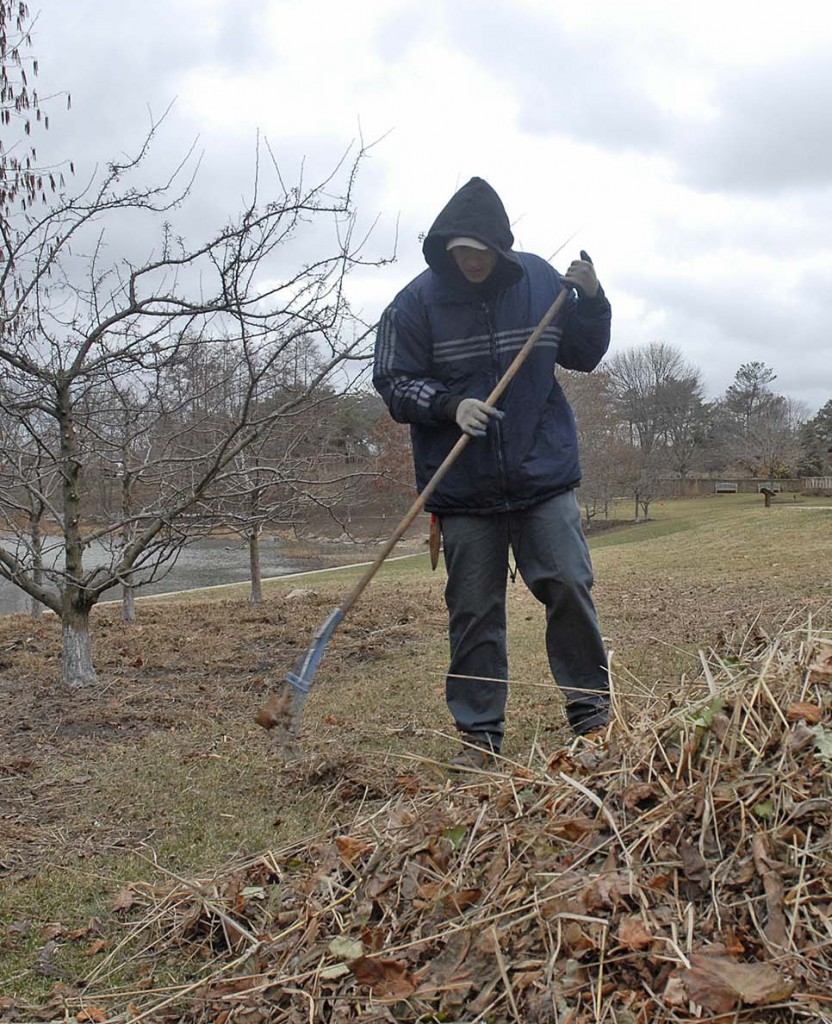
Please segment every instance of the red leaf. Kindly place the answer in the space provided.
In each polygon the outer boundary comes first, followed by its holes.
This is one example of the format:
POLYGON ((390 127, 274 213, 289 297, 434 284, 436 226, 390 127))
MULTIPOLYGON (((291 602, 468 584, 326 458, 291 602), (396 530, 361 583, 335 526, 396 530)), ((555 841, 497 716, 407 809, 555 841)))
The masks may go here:
POLYGON ((340 855, 351 864, 357 859, 361 857, 372 849, 370 845, 363 841, 347 836, 338 836, 335 840, 340 855))
POLYGON ((787 707, 786 712, 786 716, 788 720, 793 722, 800 720, 812 724, 817 724, 821 722, 823 717, 823 709, 817 705, 807 702, 794 702, 787 707))
POLYGON ((375 995, 383 998, 406 999, 414 992, 416 987, 408 973, 405 964, 391 959, 378 959, 367 957, 361 957, 347 963, 349 969, 359 983, 370 986, 375 995))
POLYGON ((100 1024, 108 1019, 109 1015, 107 1010, 98 1006, 90 1005, 80 1010, 76 1015, 76 1020, 85 1024, 100 1024))

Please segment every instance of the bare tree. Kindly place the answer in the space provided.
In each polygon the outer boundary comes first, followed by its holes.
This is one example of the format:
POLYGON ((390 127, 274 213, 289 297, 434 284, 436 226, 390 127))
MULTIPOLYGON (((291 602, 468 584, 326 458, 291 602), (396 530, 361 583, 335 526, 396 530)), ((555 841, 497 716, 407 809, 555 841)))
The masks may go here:
POLYGON ((630 455, 620 466, 629 466, 629 488, 635 500, 636 518, 648 515, 649 503, 657 492, 661 476, 674 471, 683 476, 689 472, 698 448, 704 443, 706 415, 702 400, 703 388, 698 370, 685 360, 677 347, 655 341, 645 346, 615 353, 606 363, 615 407, 626 426, 632 448, 630 455))
MULTIPOLYGON (((208 503, 200 503, 199 512, 205 525, 236 533, 248 546, 252 603, 261 601, 260 539, 266 531, 277 531, 289 526, 296 534, 312 520, 335 524, 342 533, 350 533, 353 515, 366 503, 367 484, 376 474, 368 463, 371 422, 379 417, 383 404, 362 390, 360 377, 338 390, 320 385, 290 412, 269 423, 268 428, 231 463, 208 503)), ((284 372, 263 387, 262 408, 289 403, 308 390, 309 383, 320 370, 320 361, 315 351, 297 351, 285 361, 284 372)), ((228 415, 218 408, 217 415, 228 415)))
MULTIPOLYGON (((189 184, 175 174, 158 185, 134 184, 159 125, 154 124, 137 157, 109 165, 79 196, 58 201, 43 212, 4 220, 0 365, 7 384, 2 393, 2 414, 20 426, 14 437, 31 430, 59 486, 50 508, 50 526, 61 538, 62 560, 43 567, 44 581, 38 584, 33 556, 21 545, 0 544, 0 574, 59 615, 63 630, 62 680, 72 688, 94 682, 88 615, 102 595, 120 583, 134 586, 142 572, 153 573, 176 555, 189 515, 210 502, 238 472, 234 461, 278 422, 291 417, 350 359, 364 358, 370 328, 352 316, 344 292, 346 275, 363 257, 354 236, 353 186, 363 150, 322 183, 283 187, 275 167, 276 193, 264 201, 257 173, 251 200, 238 217, 203 241, 190 246, 162 221, 189 197, 189 184), (178 400, 159 407, 152 433, 137 413, 165 389, 194 353, 222 348, 220 380, 193 381, 178 400), (159 247, 141 262, 110 257, 107 227, 125 217, 159 226, 159 247), (275 398, 264 391, 302 339, 308 339, 317 353, 317 366, 301 388, 275 398), (112 468, 117 458, 136 482, 127 504, 113 505, 105 517, 94 497, 107 461, 112 468), (311 234, 321 253, 310 261, 291 257, 292 241, 311 234), (224 415, 216 415, 216 388, 229 391, 224 415), (113 429, 120 402, 125 434, 113 429), (144 459, 153 466, 152 474, 135 472, 144 459)), ((0 505, 13 520, 21 491, 32 491, 31 478, 16 477, 0 493, 0 505)))
MULTIPOLYGON (((38 61, 30 53, 32 23, 26 3, 21 0, 0 0, 0 224, 14 206, 19 205, 24 209, 58 191, 64 184, 61 166, 44 166, 39 160, 34 138, 37 127, 47 130, 49 123, 48 114, 35 86, 39 68, 38 61)), ((65 93, 68 106, 71 100, 65 93)))
MULTIPOLYGON (((51 558, 56 544, 44 530, 44 525, 57 511, 56 497, 60 480, 50 453, 57 447, 57 438, 50 426, 36 411, 23 408, 20 416, 11 416, 0 413, 0 491, 5 499, 0 506, 0 515, 6 535, 10 538, 16 551, 25 553, 24 560, 31 568, 32 579, 37 588, 43 584, 45 562, 51 558)), ((43 606, 35 594, 30 594, 30 610, 33 618, 41 618, 43 606)), ((0 389, 0 410, 8 408, 7 386, 0 389)))
POLYGON ((398 423, 389 417, 380 417, 375 423, 371 441, 374 452, 372 463, 376 474, 372 485, 383 516, 403 516, 412 502, 416 489, 416 482, 412 456, 410 428, 407 424, 398 423))
POLYGON ((621 418, 628 424, 632 441, 646 452, 658 446, 671 446, 674 439, 688 441, 702 400, 703 388, 699 371, 686 361, 677 347, 661 342, 654 342, 647 345, 617 352, 606 361, 605 366, 610 382, 614 401, 621 418))
POLYGON ((612 500, 621 489, 620 466, 629 459, 629 444, 622 436, 622 422, 617 411, 610 378, 603 367, 590 374, 581 373, 565 370, 559 371, 559 378, 575 415, 583 477, 578 495, 584 508, 588 526, 600 514, 608 519, 612 500))

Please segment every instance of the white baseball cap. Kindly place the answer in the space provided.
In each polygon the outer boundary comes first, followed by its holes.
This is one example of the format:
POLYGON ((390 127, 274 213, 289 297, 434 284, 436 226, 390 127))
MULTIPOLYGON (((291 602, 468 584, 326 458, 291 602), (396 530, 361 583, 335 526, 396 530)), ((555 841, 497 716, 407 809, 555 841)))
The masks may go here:
POLYGON ((484 243, 477 239, 460 236, 449 240, 446 246, 446 251, 449 251, 456 247, 464 246, 480 250, 487 250, 489 247, 484 243))

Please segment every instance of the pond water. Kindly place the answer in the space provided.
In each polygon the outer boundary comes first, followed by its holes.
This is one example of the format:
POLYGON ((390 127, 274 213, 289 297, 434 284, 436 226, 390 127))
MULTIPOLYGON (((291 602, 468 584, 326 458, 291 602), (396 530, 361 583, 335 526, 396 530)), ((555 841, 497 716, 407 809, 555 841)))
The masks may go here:
MULTIPOLYGON (((137 596, 166 593, 216 585, 245 582, 250 579, 247 543, 234 538, 197 540, 181 550, 176 564, 163 577, 136 590, 137 596)), ((293 560, 282 555, 280 543, 265 538, 261 543, 261 572, 263 579, 319 567, 307 559, 293 560)), ((0 580, 0 614, 29 612, 31 598, 18 588, 4 580, 0 580)), ((103 596, 102 601, 121 599, 121 588, 117 586, 103 596)), ((90 566, 95 564, 95 553, 94 549, 87 560, 90 566)))

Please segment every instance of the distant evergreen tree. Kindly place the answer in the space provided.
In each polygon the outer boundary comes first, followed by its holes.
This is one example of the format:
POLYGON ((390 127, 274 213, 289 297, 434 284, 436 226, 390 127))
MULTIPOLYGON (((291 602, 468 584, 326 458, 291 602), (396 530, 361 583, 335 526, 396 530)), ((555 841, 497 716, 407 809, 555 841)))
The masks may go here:
POLYGON ((803 425, 800 435, 801 452, 800 473, 804 476, 824 476, 829 474, 832 463, 832 398, 818 412, 815 416, 803 425))

